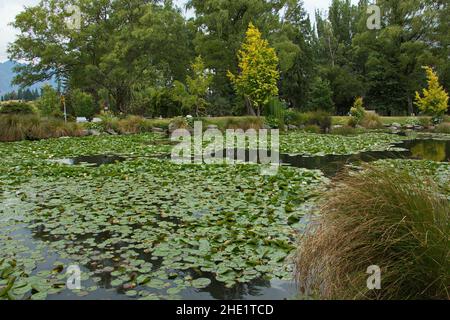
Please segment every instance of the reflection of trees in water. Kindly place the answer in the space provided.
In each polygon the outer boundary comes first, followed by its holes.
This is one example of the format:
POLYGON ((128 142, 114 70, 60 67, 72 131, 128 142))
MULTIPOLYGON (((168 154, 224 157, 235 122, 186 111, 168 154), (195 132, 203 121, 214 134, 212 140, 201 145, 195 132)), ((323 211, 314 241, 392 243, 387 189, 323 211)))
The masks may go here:
POLYGON ((248 283, 244 284, 239 284, 231 288, 226 288, 224 284, 214 279, 214 277, 209 277, 212 281, 211 285, 206 289, 202 290, 202 292, 206 292, 210 294, 214 299, 221 300, 241 300, 249 296, 255 297, 262 296, 265 290, 271 287, 271 282, 267 280, 261 279, 256 279, 248 283))
POLYGON ((431 140, 433 141, 419 141, 411 148, 411 152, 413 157, 438 162, 449 161, 450 155, 450 145, 449 147, 450 142, 442 141, 437 141, 431 140))

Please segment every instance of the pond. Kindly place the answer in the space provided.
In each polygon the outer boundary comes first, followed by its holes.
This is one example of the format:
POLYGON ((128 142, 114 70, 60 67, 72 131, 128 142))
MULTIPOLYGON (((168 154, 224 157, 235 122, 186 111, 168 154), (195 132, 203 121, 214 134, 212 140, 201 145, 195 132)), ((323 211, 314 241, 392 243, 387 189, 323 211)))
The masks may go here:
MULTIPOLYGON (((448 140, 401 140, 383 135, 372 135, 368 141, 361 143, 362 138, 317 137, 319 146, 296 144, 291 150, 305 151, 308 155, 281 154, 282 165, 276 176, 261 176, 258 165, 212 166, 178 165, 170 162, 163 155, 168 153, 171 144, 162 143, 153 136, 140 136, 68 139, 28 143, 0 144, 0 149, 5 156, 0 165, 1 188, 0 197, 0 241, 2 248, 0 259, 15 259, 14 273, 19 277, 10 292, 17 298, 52 299, 287 299, 299 298, 292 277, 291 254, 295 249, 297 238, 304 228, 321 192, 326 189, 329 179, 347 165, 384 159, 420 159, 429 161, 413 161, 430 169, 430 174, 448 172, 449 166, 440 167, 439 163, 448 163, 450 147, 448 140), (70 265, 81 266, 83 289, 72 291, 65 288, 67 277, 65 272, 70 265), (327 142, 332 141, 327 147, 331 154, 320 156, 315 155, 327 142)), ((296 134, 290 141, 294 143, 300 135, 296 134)), ((7 270, 4 265, 0 261, 0 270, 7 270)), ((5 279, 0 279, 0 286, 5 285, 5 279)))

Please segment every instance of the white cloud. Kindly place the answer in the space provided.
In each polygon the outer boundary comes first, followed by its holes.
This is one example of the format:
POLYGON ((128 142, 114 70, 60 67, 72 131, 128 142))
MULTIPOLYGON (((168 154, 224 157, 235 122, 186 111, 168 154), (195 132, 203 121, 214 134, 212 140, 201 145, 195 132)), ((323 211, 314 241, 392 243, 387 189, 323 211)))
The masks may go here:
MULTIPOLYGON (((23 10, 24 6, 29 6, 38 4, 40 0, 0 0, 0 62, 7 59, 7 55, 6 50, 8 43, 14 41, 17 31, 7 24, 12 22, 17 14, 23 10)), ((305 7, 312 16, 313 18, 315 9, 327 9, 332 0, 304 0, 305 7)), ((184 3, 186 3, 186 0, 176 0, 175 2, 184 9, 184 3)), ((356 0, 353 1, 355 4, 356 0)))

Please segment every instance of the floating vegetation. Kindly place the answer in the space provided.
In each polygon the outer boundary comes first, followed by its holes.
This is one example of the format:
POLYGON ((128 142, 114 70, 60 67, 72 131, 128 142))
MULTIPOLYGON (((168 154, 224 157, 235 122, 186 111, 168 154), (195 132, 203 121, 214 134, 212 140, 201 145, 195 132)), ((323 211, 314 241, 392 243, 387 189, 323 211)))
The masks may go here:
POLYGON ((394 145, 400 143, 408 138, 386 133, 367 133, 351 136, 327 135, 322 135, 299 132, 292 132, 281 137, 281 153, 296 154, 311 156, 340 155, 348 155, 371 151, 400 151, 403 150, 394 145))
POLYGON ((4 249, 0 254, 0 259, 16 262, 20 275, 19 287, 8 288, 9 278, 2 279, 0 287, 13 294, 1 298, 45 298, 65 291, 66 271, 70 265, 82 266, 84 280, 82 289, 73 293, 81 297, 92 295, 99 289, 111 290, 130 298, 155 299, 177 299, 186 289, 203 290, 215 282, 229 288, 261 279, 291 279, 291 268, 286 259, 293 249, 304 212, 305 202, 314 198, 327 181, 319 171, 281 167, 277 176, 262 176, 258 165, 217 166, 177 165, 169 161, 140 157, 96 167, 82 166, 69 166, 48 162, 47 159, 81 155, 82 150, 89 155, 104 152, 124 154, 127 146, 134 155, 146 155, 161 151, 161 146, 149 146, 143 143, 147 139, 137 137, 111 137, 102 143, 90 138, 56 140, 62 148, 54 148, 44 142, 1 145, 1 148, 12 148, 21 156, 12 167, 12 158, 6 157, 2 163, 2 177, 8 177, 2 187, 0 215, 0 241, 4 249), (27 290, 29 279, 40 279, 41 290, 27 290), (11 168, 24 174, 22 178, 12 177, 11 168))

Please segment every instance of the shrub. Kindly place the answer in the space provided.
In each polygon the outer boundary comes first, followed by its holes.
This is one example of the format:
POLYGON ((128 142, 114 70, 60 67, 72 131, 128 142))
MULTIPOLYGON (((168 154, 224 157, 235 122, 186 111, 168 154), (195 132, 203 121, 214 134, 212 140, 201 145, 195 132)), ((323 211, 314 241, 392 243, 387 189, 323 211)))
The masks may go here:
POLYGON ((28 114, 35 114, 35 111, 31 104, 23 102, 9 102, 0 106, 0 114, 19 114, 23 115, 28 114))
POLYGON ((436 127, 435 132, 438 133, 450 134, 450 123, 442 123, 436 127))
POLYGON ((321 132, 321 128, 317 125, 309 125, 304 128, 304 130, 305 132, 312 133, 320 134, 321 132))
POLYGON ((369 129, 378 129, 382 127, 383 125, 380 117, 378 114, 370 112, 366 112, 363 119, 362 118, 361 124, 364 128, 369 129))
POLYGON ((431 126, 432 122, 430 118, 426 117, 420 117, 419 120, 419 124, 422 126, 426 128, 427 127, 431 126))
POLYGON ((447 93, 444 89, 439 83, 439 79, 435 71, 430 67, 427 66, 422 68, 424 68, 427 74, 428 88, 423 89, 423 97, 416 91, 416 99, 415 103, 418 108, 424 113, 433 116, 436 122, 439 122, 442 117, 446 112, 448 108, 449 97, 447 93))
POLYGON ((355 128, 359 125, 358 122, 355 117, 350 117, 347 123, 348 126, 355 128))
POLYGON ((57 91, 49 85, 47 85, 42 88, 42 93, 41 97, 37 100, 36 104, 39 111, 42 116, 62 117, 63 115, 61 108, 61 100, 59 96, 57 91))
POLYGON ((72 108, 74 112, 77 117, 84 117, 89 120, 92 120, 97 111, 96 105, 94 99, 91 94, 85 93, 78 89, 77 89, 70 93, 70 101, 72 108))
POLYGON ((268 124, 272 127, 283 129, 285 125, 285 121, 286 107, 282 101, 277 97, 272 97, 266 107, 266 118, 268 118, 272 125, 268 124))
POLYGON ((336 182, 333 188, 325 194, 323 203, 320 209, 321 215, 316 224, 311 224, 301 240, 296 257, 296 275, 301 291, 308 294, 315 294, 324 299, 449 299, 450 273, 450 245, 449 241, 450 227, 449 221, 450 205, 448 199, 440 195, 440 191, 430 179, 412 176, 407 172, 388 168, 384 169, 367 167, 362 173, 346 175, 336 182), (367 268, 372 265, 380 266, 382 273, 382 289, 373 291, 367 288, 367 268))
POLYGON ((327 132, 331 129, 332 123, 332 119, 331 115, 325 112, 319 112, 321 111, 317 112, 313 112, 307 113, 305 117, 306 121, 306 125, 314 125, 318 126, 321 130, 323 132, 327 132))
POLYGON ((104 131, 111 130, 118 132, 119 132, 119 119, 116 117, 110 112, 102 112, 99 117, 100 117, 101 121, 101 127, 102 125, 104 131))
POLYGON ((311 85, 310 100, 308 104, 308 110, 313 111, 321 111, 332 112, 334 111, 333 92, 331 88, 329 80, 325 80, 320 77, 315 77, 311 85))
POLYGON ((361 97, 357 97, 359 98, 356 98, 352 107, 350 111, 350 113, 353 118, 353 123, 357 123, 356 124, 355 126, 361 124, 366 114, 366 112, 364 108, 363 98, 361 97))

